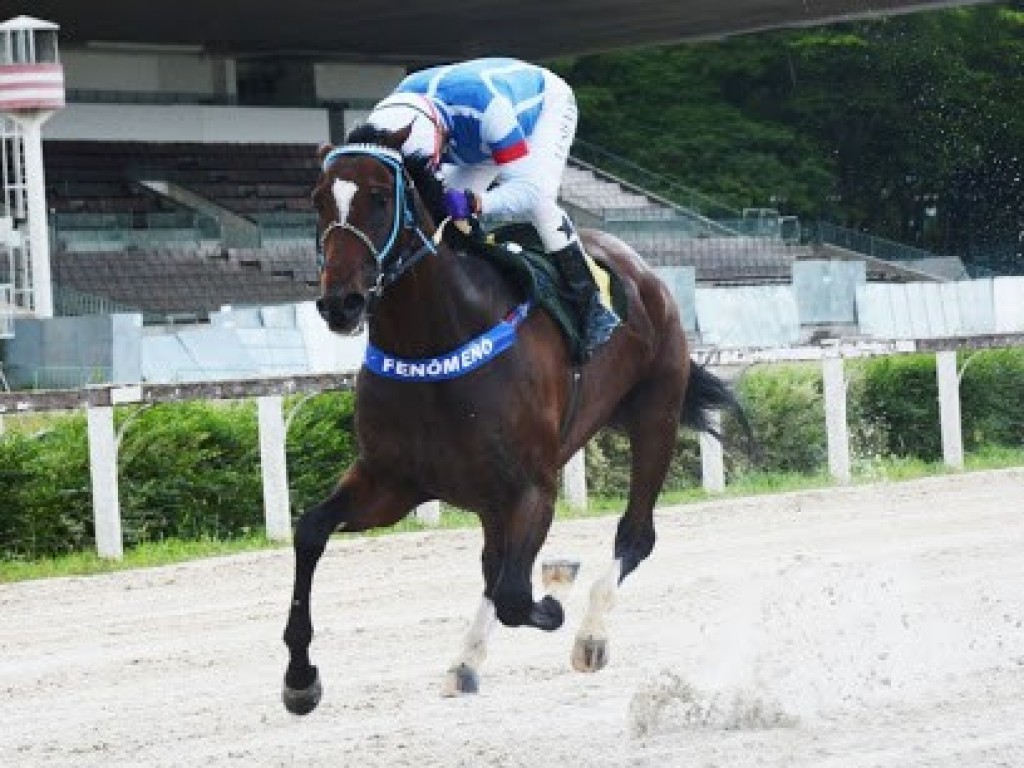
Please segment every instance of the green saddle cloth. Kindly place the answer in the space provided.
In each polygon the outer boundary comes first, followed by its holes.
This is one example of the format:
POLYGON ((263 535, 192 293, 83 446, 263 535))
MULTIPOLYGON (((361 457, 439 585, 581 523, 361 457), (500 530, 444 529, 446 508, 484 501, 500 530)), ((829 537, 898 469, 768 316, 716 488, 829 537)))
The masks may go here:
MULTIPOLYGON (((526 297, 548 312, 563 332, 568 342, 572 359, 577 362, 582 361, 584 318, 579 317, 574 306, 569 300, 570 294, 559 271, 551 259, 545 253, 534 228, 528 224, 511 224, 498 227, 488 233, 485 242, 475 241, 475 247, 511 279, 524 293, 526 297)), ((599 266, 608 274, 613 308, 622 320, 626 319, 627 298, 621 279, 613 270, 598 262, 599 266)))

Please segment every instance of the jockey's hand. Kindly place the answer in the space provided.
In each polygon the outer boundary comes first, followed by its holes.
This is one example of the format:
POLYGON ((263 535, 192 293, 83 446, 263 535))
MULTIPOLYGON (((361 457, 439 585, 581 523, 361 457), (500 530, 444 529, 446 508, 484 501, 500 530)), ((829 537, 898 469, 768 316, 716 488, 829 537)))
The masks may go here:
POLYGON ((472 192, 468 190, 446 190, 443 199, 446 213, 453 221, 467 221, 477 216, 480 212, 480 203, 478 197, 472 192))

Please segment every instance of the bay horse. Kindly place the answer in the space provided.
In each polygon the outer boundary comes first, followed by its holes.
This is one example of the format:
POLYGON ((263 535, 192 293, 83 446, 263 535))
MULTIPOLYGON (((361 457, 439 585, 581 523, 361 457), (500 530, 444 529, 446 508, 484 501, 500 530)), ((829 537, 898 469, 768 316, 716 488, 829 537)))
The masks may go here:
POLYGON ((586 252, 618 274, 629 302, 623 323, 585 366, 574 365, 563 334, 546 312, 524 305, 524 295, 484 257, 441 238, 442 186, 423 160, 399 155, 410 128, 391 133, 365 125, 357 127, 341 146, 320 148, 322 171, 312 196, 317 212, 322 294, 316 305, 333 333, 352 334, 368 323, 368 357, 354 387, 358 456, 329 496, 303 513, 294 528, 294 589, 284 637, 290 655, 282 696, 287 710, 302 715, 315 709, 322 695, 320 677, 308 654, 313 634, 310 599, 314 570, 333 531, 356 532, 395 524, 421 503, 437 499, 478 514, 483 529, 483 597, 462 649, 445 676, 445 694, 475 693, 488 635, 495 624, 555 630, 563 624, 562 597, 575 574, 574 565, 546 570, 548 594, 535 601, 531 573, 552 522, 561 467, 604 425, 624 429, 632 449, 628 505, 618 524, 611 563, 591 589, 589 606, 574 643, 570 661, 579 671, 597 671, 608 662, 606 618, 619 585, 651 552, 655 542, 653 509, 669 467, 680 422, 709 432, 708 410, 720 408, 743 411, 722 381, 691 361, 678 309, 668 289, 629 246, 605 232, 582 231, 586 252))

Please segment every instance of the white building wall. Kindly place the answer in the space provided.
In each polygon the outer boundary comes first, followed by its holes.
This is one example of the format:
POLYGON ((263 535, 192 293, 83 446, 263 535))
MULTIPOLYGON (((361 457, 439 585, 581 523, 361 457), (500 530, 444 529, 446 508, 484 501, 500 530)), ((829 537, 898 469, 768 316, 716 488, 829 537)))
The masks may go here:
POLYGON ((314 77, 317 98, 323 100, 378 100, 390 93, 407 72, 403 67, 395 65, 365 65, 341 63, 319 63, 314 66, 314 77))
POLYGON ((66 88, 71 89, 96 90, 134 93, 181 92, 211 95, 217 93, 216 83, 223 82, 224 61, 196 53, 181 53, 118 51, 96 51, 72 49, 62 51, 66 88))
POLYGON ((161 105, 69 104, 44 126, 43 135, 45 140, 115 140, 124 141, 290 143, 318 144, 329 139, 327 112, 319 109, 161 105))

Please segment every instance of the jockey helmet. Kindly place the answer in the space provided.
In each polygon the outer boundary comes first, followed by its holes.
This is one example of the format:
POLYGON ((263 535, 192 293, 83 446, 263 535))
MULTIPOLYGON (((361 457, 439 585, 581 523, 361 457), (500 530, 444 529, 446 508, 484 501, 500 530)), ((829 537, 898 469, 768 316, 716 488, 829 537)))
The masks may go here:
POLYGON ((412 128, 409 137, 401 148, 403 156, 418 154, 429 158, 434 168, 438 168, 445 141, 445 126, 438 108, 430 98, 422 94, 398 92, 390 95, 378 103, 369 114, 367 122, 377 128, 390 131, 400 130, 411 124, 412 128))

